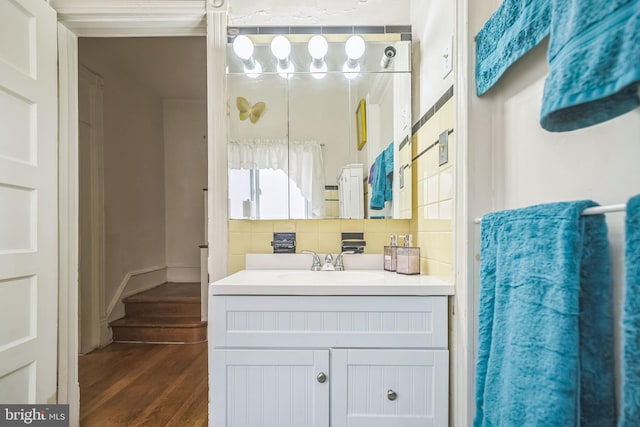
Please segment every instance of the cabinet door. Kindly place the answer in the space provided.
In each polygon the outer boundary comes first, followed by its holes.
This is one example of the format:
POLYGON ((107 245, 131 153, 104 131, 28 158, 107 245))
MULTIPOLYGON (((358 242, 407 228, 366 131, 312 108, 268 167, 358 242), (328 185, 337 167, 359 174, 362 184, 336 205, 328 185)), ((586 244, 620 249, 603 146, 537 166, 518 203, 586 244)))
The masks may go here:
POLYGON ((448 350, 333 350, 332 355, 332 382, 331 397, 332 427, 408 427, 417 426, 446 427, 448 423, 448 350))
POLYGON ((216 427, 329 427, 329 350, 212 350, 211 355, 211 383, 210 400, 211 404, 210 425, 216 427), (322 372, 326 377, 326 381, 321 382, 317 379, 322 372))

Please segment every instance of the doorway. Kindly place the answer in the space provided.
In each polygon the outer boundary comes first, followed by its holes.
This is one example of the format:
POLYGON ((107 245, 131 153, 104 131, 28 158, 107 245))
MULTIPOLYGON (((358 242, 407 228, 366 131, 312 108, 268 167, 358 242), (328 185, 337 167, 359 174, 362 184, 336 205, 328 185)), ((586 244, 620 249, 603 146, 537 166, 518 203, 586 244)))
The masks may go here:
MULTIPOLYGON (((86 354, 99 347, 107 347, 97 352, 110 351, 112 338, 109 323, 125 316, 124 299, 168 282, 200 282, 200 245, 206 242, 203 188, 207 187, 206 43, 204 37, 137 37, 133 38, 79 38, 78 44, 79 82, 78 88, 79 110, 79 308, 80 354, 86 354)), ((82 389, 87 371, 81 368, 81 420, 85 394, 82 389)), ((162 371, 167 367, 160 363, 156 367, 162 371)), ((119 403, 117 396, 112 396, 114 405, 119 403)))

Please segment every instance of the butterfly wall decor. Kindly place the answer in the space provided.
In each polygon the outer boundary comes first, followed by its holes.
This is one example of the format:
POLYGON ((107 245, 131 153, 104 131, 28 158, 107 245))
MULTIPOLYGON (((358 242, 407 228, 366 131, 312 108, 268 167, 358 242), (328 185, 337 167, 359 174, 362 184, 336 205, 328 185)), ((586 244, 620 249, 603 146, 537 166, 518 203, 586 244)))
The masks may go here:
POLYGON ((249 117, 250 122, 255 124, 260 118, 264 112, 266 108, 266 104, 263 102, 257 102, 252 106, 249 101, 243 97, 238 96, 236 102, 236 104, 239 111, 239 116, 240 120, 245 120, 249 117))

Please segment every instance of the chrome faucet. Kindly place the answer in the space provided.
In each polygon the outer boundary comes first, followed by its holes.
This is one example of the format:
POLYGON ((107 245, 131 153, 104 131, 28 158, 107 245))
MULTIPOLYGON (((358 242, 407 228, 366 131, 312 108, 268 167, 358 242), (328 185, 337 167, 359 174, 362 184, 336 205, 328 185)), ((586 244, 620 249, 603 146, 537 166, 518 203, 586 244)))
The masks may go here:
POLYGON ((334 267, 336 271, 344 271, 344 269, 343 258, 344 254, 351 254, 356 253, 353 251, 344 251, 337 255, 335 262, 334 267))
POLYGON ((320 271, 322 268, 319 256, 318 256, 315 252, 307 250, 303 250, 302 253, 305 253, 313 255, 313 260, 311 268, 311 271, 320 271))
POLYGON ((331 271, 335 270, 335 268, 333 264, 333 259, 332 254, 328 253, 325 257, 325 262, 321 269, 324 271, 331 271))

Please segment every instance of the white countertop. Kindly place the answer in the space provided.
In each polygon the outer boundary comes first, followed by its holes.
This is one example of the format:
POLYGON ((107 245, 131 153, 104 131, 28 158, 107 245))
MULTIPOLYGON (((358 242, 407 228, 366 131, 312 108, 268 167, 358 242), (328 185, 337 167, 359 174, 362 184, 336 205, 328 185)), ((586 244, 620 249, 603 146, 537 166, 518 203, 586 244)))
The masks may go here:
POLYGON ((269 269, 251 269, 238 272, 210 284, 209 295, 358 295, 373 296, 377 295, 392 296, 422 296, 453 295, 455 289, 452 284, 435 277, 426 275, 405 275, 379 270, 314 271, 304 270, 269 269))

